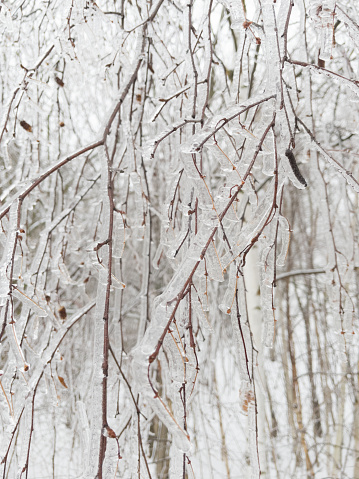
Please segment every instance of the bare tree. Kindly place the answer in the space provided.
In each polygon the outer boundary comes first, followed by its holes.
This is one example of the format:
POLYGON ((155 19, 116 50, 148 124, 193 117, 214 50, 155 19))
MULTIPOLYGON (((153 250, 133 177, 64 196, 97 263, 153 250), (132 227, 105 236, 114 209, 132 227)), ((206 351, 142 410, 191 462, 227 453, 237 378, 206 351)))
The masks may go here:
POLYGON ((158 478, 359 477, 357 300, 358 296, 358 80, 359 19, 353 2, 328 0, 174 1, 83 1, 47 2, 15 0, 0 5, 2 114, 0 126, 1 166, 0 364, 0 471, 3 478, 158 478))

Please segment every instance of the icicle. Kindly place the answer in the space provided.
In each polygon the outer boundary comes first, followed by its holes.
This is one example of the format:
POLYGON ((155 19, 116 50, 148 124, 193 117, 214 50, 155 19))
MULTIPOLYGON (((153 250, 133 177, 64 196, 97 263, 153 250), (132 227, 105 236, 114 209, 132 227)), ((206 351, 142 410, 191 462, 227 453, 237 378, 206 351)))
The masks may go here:
POLYGON ((209 276, 212 279, 219 282, 223 281, 223 272, 219 256, 218 257, 218 252, 213 241, 212 241, 207 251, 205 256, 206 260, 206 265, 209 276))
POLYGON ((140 338, 141 343, 141 352, 148 357, 155 350, 159 340, 168 321, 170 312, 169 312, 164 304, 159 304, 161 305, 157 306, 154 312, 155 324, 151 324, 151 325, 146 331, 144 337, 140 338))
POLYGON ((236 352, 240 368, 239 371, 240 377, 242 381, 251 381, 252 367, 251 353, 252 349, 249 326, 246 314, 246 302, 244 290, 243 292, 238 291, 238 306, 235 298, 235 303, 231 312, 231 318, 233 334, 236 342, 236 352))
POLYGON ((249 453, 251 469, 251 479, 259 479, 260 475, 259 460, 258 456, 257 437, 256 411, 255 405, 252 403, 249 407, 248 424, 249 422, 248 435, 249 443, 248 448, 249 446, 249 453))
POLYGON ((253 387, 249 381, 244 379, 241 382, 239 393, 240 411, 242 415, 248 416, 248 413, 250 408, 254 403, 254 398, 255 400, 254 394, 253 387))
POLYGON ((236 216, 238 219, 242 219, 244 217, 244 213, 248 202, 248 197, 246 194, 242 194, 244 195, 239 196, 240 201, 236 211, 236 216))
POLYGON ((2 114, 1 118, 0 127, 0 132, 4 131, 5 129, 6 124, 8 120, 8 111, 10 110, 12 102, 13 102, 13 97, 16 98, 16 95, 20 92, 20 88, 16 87, 10 94, 10 91, 7 95, 8 100, 7 103, 3 104, 2 114))
POLYGON ((277 22, 279 41, 282 42, 283 34, 286 22, 289 9, 289 7, 291 0, 281 0, 278 11, 277 22))
POLYGON ((265 34, 266 61, 267 67, 267 74, 266 93, 276 94, 278 102, 280 96, 279 83, 279 59, 277 42, 274 7, 272 1, 265 1, 262 6, 263 18, 263 23, 265 34))
POLYGON ((242 0, 229 0, 228 5, 229 9, 230 9, 232 21, 231 28, 234 30, 239 30, 243 28, 243 24, 245 20, 245 14, 243 9, 243 5, 241 1, 242 0))
POLYGON ((59 405, 60 396, 59 395, 57 389, 55 385, 55 381, 51 367, 51 365, 48 365, 44 370, 44 377, 47 384, 47 395, 49 392, 49 397, 48 401, 51 402, 51 406, 54 408, 58 407, 59 405))
POLYGON ((317 31, 317 42, 319 49, 320 47, 319 55, 322 60, 329 60, 331 59, 333 44, 334 13, 335 7, 335 0, 310 0, 309 13, 314 22, 315 28, 317 31))
POLYGON ((174 421, 158 399, 152 399, 151 402, 151 407, 173 436, 175 444, 178 450, 183 453, 187 453, 191 450, 191 445, 190 441, 185 432, 179 424, 174 421))
POLYGON ((19 160, 19 153, 14 139, 9 139, 5 141, 5 146, 4 165, 6 170, 10 170, 12 167, 12 165, 16 164, 19 160))
POLYGON ((76 407, 78 416, 80 435, 82 446, 83 453, 83 457, 86 457, 87 453, 89 449, 90 441, 90 428, 86 411, 86 407, 84 403, 80 400, 76 402, 76 407))
MULTIPOLYGON (((0 416, 2 423, 2 429, 3 433, 0 438, 0 451, 1 455, 0 457, 4 457, 5 452, 3 448, 6 448, 7 442, 8 439, 9 441, 11 432, 15 424, 14 417, 14 403, 10 394, 11 385, 11 381, 16 369, 15 367, 12 367, 12 363, 11 359, 8 362, 9 367, 6 369, 8 370, 6 375, 4 375, 4 371, 0 370, 0 379, 1 383, 0 396, 0 416)), ((8 355, 11 357, 11 353, 8 355)))
POLYGON ((330 271, 335 267, 336 261, 336 256, 332 238, 330 230, 331 230, 330 221, 327 202, 326 197, 326 187, 318 167, 317 156, 317 152, 314 148, 312 143, 311 146, 310 156, 312 160, 311 164, 313 172, 313 175, 316 186, 317 196, 317 200, 321 214, 321 222, 324 233, 326 244, 327 260, 327 264, 325 269, 328 274, 328 278, 332 278, 331 277, 330 271))
POLYGON ((46 317, 48 314, 42 306, 41 306, 35 301, 30 298, 24 293, 18 289, 14 288, 12 293, 14 297, 21 301, 24 304, 30 308, 36 314, 40 317, 46 317))
POLYGON ((39 324, 39 317, 37 316, 35 316, 34 320, 33 329, 33 333, 32 337, 35 342, 38 338, 39 324))
POLYGON ((246 292, 244 280, 244 277, 241 275, 238 279, 237 285, 238 291, 238 298, 239 308, 241 315, 241 321, 248 327, 247 307, 246 300, 246 292))
MULTIPOLYGON (((188 360, 186 364, 186 379, 187 383, 189 386, 189 391, 192 393, 197 375, 198 371, 196 368, 197 368, 197 363, 193 348, 189 347, 188 347, 186 352, 186 356, 188 360)), ((190 403, 193 399, 194 397, 191 393, 191 395, 188 399, 188 403, 190 403)))
MULTIPOLYGON (((199 206, 202 210, 213 210, 215 207, 208 184, 206 183, 204 179, 196 179, 198 180, 193 180, 193 185, 195 190, 195 194, 198 200, 199 206)), ((211 225, 214 222, 212 221, 211 225)))
POLYGON ((169 364, 169 373, 171 377, 171 381, 175 382, 177 388, 177 384, 182 384, 184 380, 184 375, 185 365, 189 361, 184 351, 181 343, 178 338, 176 328, 171 328, 172 334, 170 333, 167 335, 164 341, 164 348, 168 356, 169 364))
MULTIPOLYGON (((108 188, 109 174, 108 169, 107 158, 104 150, 102 150, 100 155, 101 165, 101 173, 100 188, 103 207, 102 222, 101 228, 99 232, 99 237, 98 239, 99 243, 105 242, 108 238, 109 224, 109 213, 110 207, 108 195, 108 188)), ((106 251, 103 251, 102 254, 106 255, 106 251)), ((108 260, 104 258, 105 262, 108 260)))
POLYGON ((274 311, 271 309, 263 309, 262 311, 263 329, 262 341, 265 347, 270 348, 274 347, 273 346, 274 337, 275 333, 275 322, 274 311))
POLYGON ((98 464, 98 455, 100 436, 103 424, 100 412, 102 408, 102 386, 103 372, 102 368, 103 358, 103 351, 104 333, 103 322, 106 300, 106 288, 108 273, 105 268, 99 272, 99 278, 97 291, 94 330, 93 364, 92 368, 93 374, 92 380, 91 395, 90 436, 91 436, 88 456, 89 460, 86 470, 85 477, 89 478, 94 476, 97 472, 98 464))
POLYGON ((138 327, 138 341, 142 338, 145 330, 146 324, 148 320, 148 315, 149 287, 149 273, 150 239, 150 229, 147 225, 145 232, 144 240, 142 250, 142 258, 143 258, 141 271, 142 273, 141 287, 140 296, 141 296, 140 321, 138 327))
MULTIPOLYGON (((273 292, 274 270, 274 247, 269 246, 262 249, 261 258, 261 279, 260 283, 261 297, 261 305, 263 324, 262 342, 267 347, 272 347, 274 335, 274 330, 275 320, 273 306, 273 292)), ((271 243, 269 238, 267 242, 271 243)))
POLYGON ((204 247, 206 245, 210 232, 210 231, 206 225, 205 229, 203 226, 194 238, 186 254, 186 258, 187 258, 198 261, 199 260, 204 247))
MULTIPOLYGON (((332 167, 333 167, 345 178, 347 182, 353 189, 356 193, 359 193, 359 183, 354 179, 352 174, 351 172, 346 170, 340 165, 322 148, 320 144, 316 143, 312 144, 324 157, 332 167)), ((359 94, 359 89, 358 92, 359 94)))
POLYGON ((178 450, 174 444, 172 444, 170 450, 170 462, 169 479, 178 479, 183 477, 183 455, 179 454, 178 450))
MULTIPOLYGON (((37 246, 35 255, 32 262, 29 272, 24 274, 24 279, 26 283, 30 284, 33 276, 39 273, 41 263, 44 259, 46 249, 47 245, 48 237, 47 233, 43 231, 40 235, 40 238, 37 246)), ((28 292, 33 293, 33 290, 28 292)))
POLYGON ((182 152, 188 154, 197 153, 200 149, 202 144, 203 144, 210 140, 210 143, 214 141, 211 138, 216 132, 223 123, 224 119, 228 119, 238 117, 242 111, 246 111, 246 107, 258 103, 268 100, 268 95, 259 95, 259 96, 243 101, 240 105, 236 105, 227 109, 225 118, 223 117, 223 113, 213 116, 208 122, 205 127, 200 130, 195 135, 190 138, 190 140, 182 145, 182 152))
POLYGON ((200 222, 201 223, 207 226, 211 229, 219 225, 218 211, 217 213, 212 207, 208 209, 204 208, 201 204, 200 208, 201 212, 199 220, 200 222))
MULTIPOLYGON (((229 252, 222 256, 221 260, 223 269, 226 269, 236 256, 237 256, 251 243, 257 232, 262 226, 266 220, 267 217, 273 203, 273 188, 274 184, 273 179, 271 184, 267 191, 266 196, 262 200, 251 216, 252 218, 241 231, 240 229, 237 245, 229 252)), ((282 186, 284 179, 280 178, 278 189, 282 186)))
MULTIPOLYGON (((242 217, 245 206, 242 201, 239 203, 235 202, 229 209, 226 214, 221 223, 226 231, 230 226, 237 225, 242 217)), ((216 208, 218 213, 222 212, 227 205, 230 197, 230 188, 225 187, 222 191, 221 190, 215 200, 216 208)), ((240 198, 243 200, 243 193, 240 198)), ((218 223, 218 219, 216 214, 217 222, 216 227, 218 223)))
POLYGON ((24 411, 22 417, 22 433, 21 450, 20 457, 18 463, 18 471, 15 479, 21 479, 24 471, 27 465, 27 456, 29 443, 32 431, 31 432, 32 414, 33 414, 32 407, 32 395, 26 400, 24 407, 24 411))
POLYGON ((13 353, 16 359, 16 363, 18 368, 23 371, 27 371, 29 369, 29 365, 26 363, 24 355, 20 346, 20 344, 17 337, 16 330, 14 324, 8 324, 6 327, 7 334, 9 341, 10 346, 13 353))
POLYGON ((281 235, 281 251, 278 257, 277 258, 277 265, 280 266, 284 266, 287 256, 289 248, 290 236, 290 228, 288 222, 284 217, 280 215, 278 219, 280 227, 281 235))
POLYGON ((154 257, 152 265, 155 270, 158 270, 160 265, 161 259, 164 253, 164 245, 160 243, 157 248, 156 253, 154 257))
POLYGON ((10 287, 9 282, 13 279, 8 277, 11 267, 11 263, 16 261, 17 256, 15 251, 14 259, 12 256, 17 235, 18 206, 18 202, 15 201, 10 207, 8 229, 8 236, 6 246, 5 246, 1 263, 0 274, 0 297, 6 297, 9 293, 10 287))
POLYGON ((180 250, 181 251, 186 250, 185 239, 187 238, 188 234, 188 230, 184 230, 179 233, 174 240, 173 239, 172 245, 168 250, 166 255, 170 258, 175 259, 180 250))
POLYGON ((209 318, 208 308, 206 308, 206 304, 202 304, 202 301, 197 297, 196 299, 192 298, 193 300, 192 306, 193 308, 193 312, 199 324, 207 331, 211 333, 215 332, 214 331, 209 318))
POLYGON ((272 152, 268 151, 269 152, 263 152, 262 155, 263 166, 262 170, 265 175, 268 176, 274 176, 274 157, 272 152))
MULTIPOLYGON (((96 258, 96 262, 94 261, 93 265, 95 269, 99 272, 99 282, 104 286, 108 285, 107 284, 108 270, 103 264, 98 262, 96 258)), ((112 273, 111 274, 111 283, 113 287, 120 289, 124 289, 126 286, 123 282, 112 273)))
POLYGON ((209 140, 206 144, 207 154, 211 161, 219 163, 222 171, 226 173, 233 171, 234 166, 230 156, 228 157, 226 151, 230 150, 229 145, 225 144, 226 145, 221 145, 221 150, 216 144, 212 144, 209 140))
POLYGON ((131 184, 135 194, 135 213, 134 218, 131 218, 132 230, 136 231, 136 235, 137 239, 143 239, 145 222, 145 216, 144 199, 142 187, 141 182, 141 178, 137 171, 132 171, 130 175, 131 184))
POLYGON ((115 224, 114 233, 114 238, 113 257, 118 259, 123 257, 122 256, 125 248, 126 234, 126 230, 123 219, 117 217, 117 220, 115 224))
POLYGON ((208 278, 205 273, 205 263, 201 263, 198 268, 197 271, 195 284, 196 288, 196 294, 201 302, 202 308, 205 312, 209 311, 208 290, 209 283, 208 278))
POLYGON ((247 42, 249 49, 249 42, 246 41, 246 35, 241 34, 243 35, 239 35, 238 44, 235 60, 233 75, 233 80, 231 88, 231 97, 237 100, 242 98, 248 96, 247 90, 248 88, 248 76, 242 78, 244 73, 248 67, 248 60, 247 55, 248 49, 245 53, 245 47, 247 42))
MULTIPOLYGON (((175 410, 173 414, 163 399, 159 396, 154 396, 154 392, 150 386, 147 374, 148 368, 148 359, 146 359, 148 348, 144 349, 154 337, 152 330, 156 333, 158 326, 154 327, 151 324, 146 332, 145 336, 141 342, 140 347, 135 350, 133 367, 136 371, 136 382, 142 396, 148 398, 146 399, 150 404, 151 408, 158 416, 173 436, 177 448, 184 452, 188 452, 190 448, 190 443, 188 438, 180 423, 180 419, 176 419, 180 416, 175 410)), ((171 362, 172 374, 175 374, 175 377, 181 377, 180 369, 183 364, 177 348, 175 344, 172 345, 168 342, 174 340, 169 337, 165 338, 167 352, 173 351, 173 355, 171 362)), ((160 335, 157 335, 157 342, 158 342, 160 335)), ((182 373, 183 376, 183 368, 182 373)))
POLYGON ((233 309, 235 310, 235 294, 237 285, 236 266, 234 263, 232 263, 229 270, 228 275, 229 276, 227 289, 222 301, 219 306, 219 308, 222 312, 226 314, 230 314, 233 309))
POLYGON ((359 30, 357 25, 353 19, 349 16, 340 8, 336 8, 335 10, 335 14, 340 21, 344 24, 347 29, 348 33, 350 37, 353 41, 357 49, 359 49, 359 30))

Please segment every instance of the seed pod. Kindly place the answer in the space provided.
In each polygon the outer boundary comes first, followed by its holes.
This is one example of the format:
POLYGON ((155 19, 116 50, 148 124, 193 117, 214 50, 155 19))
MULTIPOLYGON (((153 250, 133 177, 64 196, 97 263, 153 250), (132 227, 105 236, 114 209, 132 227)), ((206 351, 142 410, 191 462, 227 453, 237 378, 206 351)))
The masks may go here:
POLYGON ((288 159, 293 172, 298 181, 305 187, 307 187, 307 183, 306 181, 300 172, 293 153, 291 149, 287 149, 285 153, 285 154, 288 159))

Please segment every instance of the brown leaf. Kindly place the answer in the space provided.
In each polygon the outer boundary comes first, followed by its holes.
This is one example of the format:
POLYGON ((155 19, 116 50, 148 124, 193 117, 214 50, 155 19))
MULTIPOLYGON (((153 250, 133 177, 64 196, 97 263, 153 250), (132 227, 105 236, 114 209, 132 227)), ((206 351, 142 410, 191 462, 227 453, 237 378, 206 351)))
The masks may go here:
POLYGON ((20 120, 20 124, 22 128, 29 132, 32 132, 32 128, 31 125, 29 125, 26 121, 22 120, 21 122, 20 120))
POLYGON ((64 388, 68 389, 68 387, 65 382, 64 378, 58 375, 58 377, 59 381, 64 388))
POLYGON ((254 396, 251 390, 244 392, 244 396, 242 399, 242 410, 244 413, 248 413, 248 409, 249 405, 254 403, 254 396))
POLYGON ((61 87, 64 87, 64 84, 63 80, 58 77, 55 77, 55 80, 57 84, 61 87))
POLYGON ((60 318, 63 320, 65 320, 67 318, 67 314, 66 309, 64 306, 61 306, 58 310, 60 318))
POLYGON ((252 23, 252 21, 250 21, 246 20, 243 24, 243 26, 246 30, 252 23))
POLYGON ((113 429, 108 426, 107 425, 106 430, 107 436, 110 438, 116 438, 116 434, 113 429))

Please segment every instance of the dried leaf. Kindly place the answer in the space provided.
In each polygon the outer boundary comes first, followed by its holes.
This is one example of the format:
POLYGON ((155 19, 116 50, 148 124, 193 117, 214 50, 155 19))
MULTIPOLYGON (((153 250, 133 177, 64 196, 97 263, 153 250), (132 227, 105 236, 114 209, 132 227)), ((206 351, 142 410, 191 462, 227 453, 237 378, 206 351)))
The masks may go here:
POLYGON ((59 315, 62 320, 65 320, 67 318, 67 314, 66 309, 64 306, 61 306, 58 310, 59 315))
POLYGON ((61 87, 64 87, 64 84, 63 80, 58 77, 55 77, 55 80, 57 84, 61 87))
POLYGON ((58 377, 59 381, 64 388, 68 389, 68 387, 65 382, 64 378, 58 375, 58 377))
POLYGON ((20 120, 20 124, 22 128, 29 132, 32 132, 32 128, 31 125, 29 125, 26 121, 22 120, 21 122, 20 120))
POLYGON ((106 426, 105 429, 105 433, 104 435, 110 438, 115 438, 117 437, 116 434, 113 429, 108 426, 106 426))

